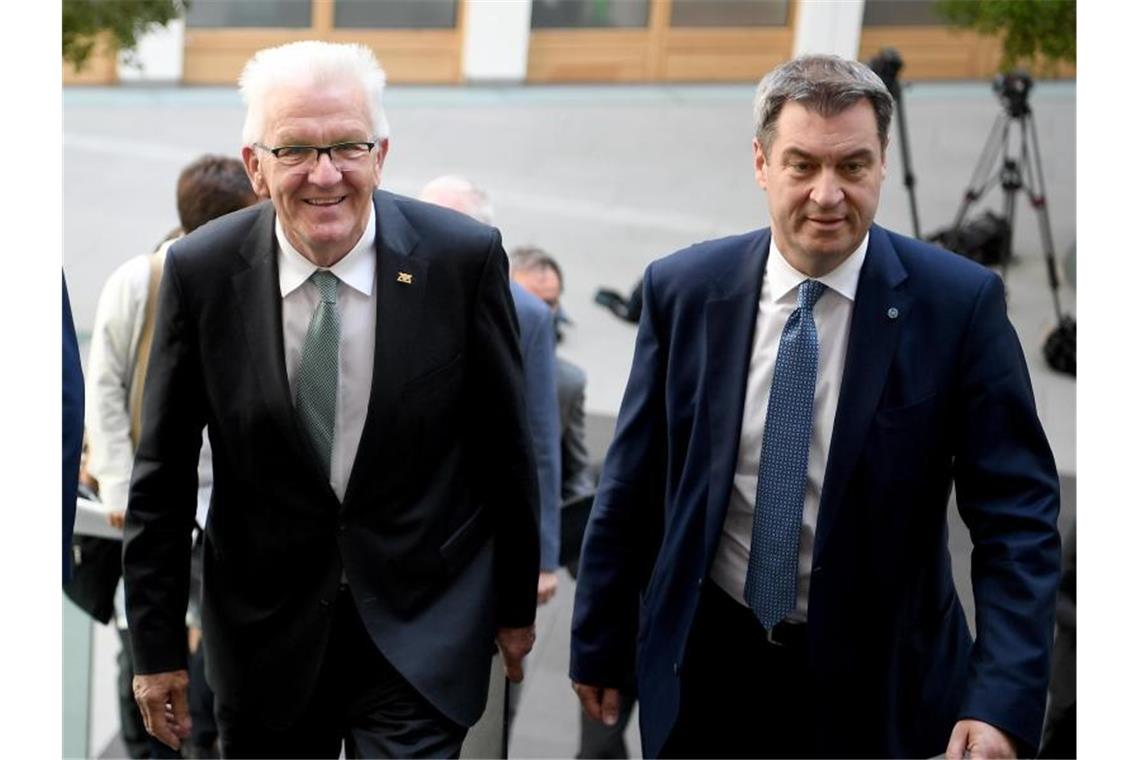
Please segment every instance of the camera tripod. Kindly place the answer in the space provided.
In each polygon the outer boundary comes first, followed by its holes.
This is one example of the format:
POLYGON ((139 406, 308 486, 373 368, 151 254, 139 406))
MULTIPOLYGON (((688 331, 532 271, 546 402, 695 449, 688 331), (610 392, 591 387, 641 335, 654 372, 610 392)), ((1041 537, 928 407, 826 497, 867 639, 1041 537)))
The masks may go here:
POLYGON ((998 76, 993 85, 1003 107, 991 130, 951 228, 961 230, 968 208, 999 182, 1002 188, 1005 219, 998 259, 1002 280, 1006 279, 1011 253, 1017 193, 1024 190, 1038 218, 1040 234, 1057 325, 1046 338, 1043 348, 1047 363, 1056 370, 1075 375, 1076 371, 1076 326, 1074 318, 1062 314, 1059 295, 1059 279, 1048 211, 1036 125, 1028 101, 1028 93, 1032 86, 1032 79, 1022 71, 998 76), (1020 131, 1020 149, 1015 152, 1010 147, 1010 134, 1015 123, 1020 131), (996 163, 998 169, 989 174, 996 163))
POLYGON ((869 61, 868 65, 881 79, 895 101, 901 156, 904 170, 903 179, 908 195, 914 238, 921 239, 915 191, 915 179, 912 169, 908 135, 903 104, 902 88, 897 76, 903 67, 903 61, 895 48, 882 48, 880 53, 869 61))
POLYGON ((1003 192, 1003 207, 1006 223, 1001 242, 999 261, 1002 279, 1005 281, 1011 257, 1017 193, 1024 190, 1037 217, 1055 313, 1059 324, 1064 322, 1059 299, 1059 281, 1046 197, 1036 126, 1027 98, 1032 82, 1028 76, 1020 72, 997 77, 994 85, 1004 108, 995 121, 973 173, 951 228, 960 230, 969 208, 999 182, 1003 192), (1011 149, 1011 131, 1015 124, 1020 130, 1020 148, 1016 152, 1011 149), (996 164, 996 171, 990 172, 996 164))

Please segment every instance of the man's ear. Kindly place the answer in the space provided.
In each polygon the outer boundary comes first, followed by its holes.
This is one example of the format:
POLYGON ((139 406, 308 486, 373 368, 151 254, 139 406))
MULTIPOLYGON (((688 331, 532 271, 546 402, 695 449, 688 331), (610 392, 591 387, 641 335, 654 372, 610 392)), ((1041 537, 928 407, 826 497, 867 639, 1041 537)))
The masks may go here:
POLYGON ((270 198, 268 185, 262 172, 260 159, 256 150, 251 146, 247 145, 242 147, 241 156, 243 164, 252 187, 257 196, 262 199, 270 198))
POLYGON ((754 157, 754 165, 755 177, 758 185, 763 189, 767 190, 768 179, 767 174, 769 168, 767 160, 764 154, 763 148, 760 142, 757 138, 753 138, 752 142, 754 157))
POLYGON ((374 187, 379 187, 383 166, 389 147, 389 138, 384 138, 378 142, 376 150, 376 156, 374 166, 374 187))

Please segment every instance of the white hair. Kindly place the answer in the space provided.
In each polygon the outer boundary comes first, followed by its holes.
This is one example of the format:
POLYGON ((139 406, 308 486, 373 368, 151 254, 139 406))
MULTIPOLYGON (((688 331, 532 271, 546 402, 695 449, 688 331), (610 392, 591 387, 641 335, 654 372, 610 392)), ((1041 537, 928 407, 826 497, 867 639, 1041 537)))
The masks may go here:
POLYGON ((381 140, 388 138, 390 129, 381 103, 387 76, 369 47, 358 44, 340 44, 311 40, 305 40, 260 50, 247 62, 239 78, 239 88, 247 110, 242 132, 243 144, 249 145, 264 138, 265 104, 270 93, 285 88, 355 82, 359 85, 367 103, 374 137, 381 140))
POLYGON ((419 199, 461 212, 485 224, 494 225, 494 214, 492 205, 487 193, 467 179, 457 175, 443 175, 428 182, 420 192, 419 199))

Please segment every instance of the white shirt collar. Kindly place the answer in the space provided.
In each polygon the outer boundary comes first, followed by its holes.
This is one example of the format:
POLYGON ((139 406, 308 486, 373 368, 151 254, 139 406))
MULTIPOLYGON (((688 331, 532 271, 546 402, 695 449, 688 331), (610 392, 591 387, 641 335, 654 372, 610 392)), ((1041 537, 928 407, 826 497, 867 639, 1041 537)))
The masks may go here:
MULTIPOLYGON (((368 223, 361 237, 347 255, 329 269, 341 281, 366 296, 370 297, 375 279, 376 261, 374 242, 376 225, 375 208, 370 203, 368 223)), ((319 267, 301 254, 289 241, 285 234, 279 216, 275 221, 275 233, 279 248, 278 262, 280 291, 283 298, 301 286, 319 267)))
MULTIPOLYGON (((854 301, 860 273, 866 254, 869 242, 869 230, 853 253, 831 272, 815 279, 849 300, 854 301)), ((773 236, 770 243, 765 275, 770 287, 773 301, 779 300, 795 289, 805 280, 810 278, 790 265, 777 247, 773 236)))

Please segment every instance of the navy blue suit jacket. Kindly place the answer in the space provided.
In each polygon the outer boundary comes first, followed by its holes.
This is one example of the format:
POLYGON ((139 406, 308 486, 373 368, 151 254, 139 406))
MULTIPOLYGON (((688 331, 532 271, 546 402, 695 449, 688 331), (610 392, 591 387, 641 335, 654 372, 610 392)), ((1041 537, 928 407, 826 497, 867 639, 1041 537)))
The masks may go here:
MULTIPOLYGON (((1022 350, 1005 312, 1003 283, 993 273, 960 257, 872 225, 868 253, 860 276, 817 527, 808 618, 809 657, 816 731, 804 741, 824 756, 934 756, 944 751, 955 720, 970 717, 998 726, 1028 748, 1038 743, 1046 695, 1060 555, 1056 521, 1060 493, 1053 459, 1038 419, 1022 350), (972 574, 978 637, 972 641, 953 583, 947 541, 946 510, 951 487, 973 540, 972 574)), ((657 756, 676 719, 688 637, 703 584, 720 538, 736 462, 748 367, 770 232, 766 229, 693 246, 649 266, 644 279, 644 303, 631 375, 585 538, 573 622, 571 677, 581 683, 618 687, 636 670, 645 756, 657 756)))
POLYGON ((540 544, 540 571, 554 571, 559 567, 561 483, 560 422, 556 385, 555 336, 552 312, 543 301, 512 280, 510 289, 519 323, 519 340, 522 358, 527 416, 535 459, 540 500, 538 520, 540 544))
POLYGON ((83 378, 76 334, 65 279, 62 288, 62 519, 62 576, 64 586, 69 582, 72 572, 71 545, 76 509, 77 490, 83 435, 84 397, 83 378))

